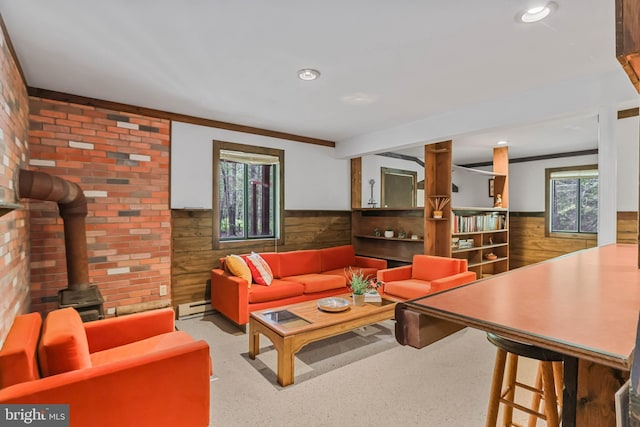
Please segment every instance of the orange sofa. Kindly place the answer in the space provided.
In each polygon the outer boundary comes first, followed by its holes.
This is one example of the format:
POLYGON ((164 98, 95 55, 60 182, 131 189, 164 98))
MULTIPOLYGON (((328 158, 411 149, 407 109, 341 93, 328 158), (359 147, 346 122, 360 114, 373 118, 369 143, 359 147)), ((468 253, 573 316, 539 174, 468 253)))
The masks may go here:
POLYGON ((0 351, 0 404, 69 404, 70 426, 137 426, 142 425, 165 426, 208 426, 209 422, 211 361, 208 344, 204 341, 196 341, 184 332, 175 331, 173 310, 168 308, 84 323, 73 308, 65 308, 50 312, 43 323, 40 313, 33 313, 17 316, 0 351))
POLYGON ((378 290, 380 294, 396 300, 408 300, 418 298, 426 295, 462 285, 476 280, 476 273, 467 270, 467 260, 427 255, 414 255, 412 264, 378 271, 376 279, 383 284, 378 290))
POLYGON ((211 306, 238 325, 248 324, 250 312, 315 299, 342 294, 349 292, 348 283, 350 268, 355 272, 360 271, 375 280, 378 270, 388 267, 386 260, 354 255, 355 251, 352 245, 334 247, 321 249, 260 253, 272 271, 274 279, 269 286, 248 283, 245 279, 230 274, 224 269, 225 258, 220 259, 220 268, 211 270, 211 306))

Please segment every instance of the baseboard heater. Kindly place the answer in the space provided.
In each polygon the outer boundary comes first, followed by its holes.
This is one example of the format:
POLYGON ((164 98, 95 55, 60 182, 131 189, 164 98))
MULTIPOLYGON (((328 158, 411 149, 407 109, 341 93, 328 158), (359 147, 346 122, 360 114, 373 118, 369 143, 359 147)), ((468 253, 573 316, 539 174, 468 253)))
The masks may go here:
POLYGON ((186 317, 200 316, 208 314, 211 314, 216 312, 211 305, 211 300, 203 300, 199 301, 181 304, 178 305, 178 318, 180 319, 186 317))

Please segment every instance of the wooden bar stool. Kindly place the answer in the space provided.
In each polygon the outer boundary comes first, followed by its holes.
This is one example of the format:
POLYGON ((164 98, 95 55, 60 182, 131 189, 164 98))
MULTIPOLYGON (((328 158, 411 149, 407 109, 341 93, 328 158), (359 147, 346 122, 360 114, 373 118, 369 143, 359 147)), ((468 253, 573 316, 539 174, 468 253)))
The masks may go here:
POLYGON ((503 338, 492 333, 487 333, 487 339, 496 346, 497 350, 487 416, 486 427, 496 427, 500 403, 504 405, 503 420, 502 426, 513 426, 513 410, 516 409, 529 414, 529 426, 536 426, 536 418, 546 420, 547 426, 558 427, 560 422, 560 415, 561 401, 557 396, 562 396, 562 365, 563 355, 553 351, 503 338), (517 381, 518 356, 539 360, 538 372, 535 386, 530 385, 517 381), (532 407, 528 408, 515 402, 515 396, 516 386, 533 393, 532 407), (505 372, 505 366, 507 375, 506 385, 503 390, 503 383, 505 372), (540 400, 544 400, 544 411, 540 412, 540 400))

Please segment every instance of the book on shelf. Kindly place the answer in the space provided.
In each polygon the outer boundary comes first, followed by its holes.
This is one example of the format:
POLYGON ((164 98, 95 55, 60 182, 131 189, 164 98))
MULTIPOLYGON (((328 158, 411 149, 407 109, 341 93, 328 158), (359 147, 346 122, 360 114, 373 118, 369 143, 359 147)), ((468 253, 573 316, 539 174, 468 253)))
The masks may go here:
POLYGON ((381 302, 382 300, 381 296, 380 295, 377 291, 378 290, 372 290, 365 293, 365 302, 381 302))
POLYGON ((498 230, 506 229, 506 215, 501 213, 491 213, 471 215, 459 215, 452 212, 452 232, 455 233, 476 232, 498 230))

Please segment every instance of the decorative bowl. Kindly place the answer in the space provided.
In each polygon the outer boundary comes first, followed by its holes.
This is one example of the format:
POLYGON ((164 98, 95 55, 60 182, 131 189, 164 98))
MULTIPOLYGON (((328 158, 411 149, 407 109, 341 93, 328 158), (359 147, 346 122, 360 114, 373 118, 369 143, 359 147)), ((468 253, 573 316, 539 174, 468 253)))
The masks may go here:
POLYGON ((493 260, 497 259, 497 255, 496 255, 492 253, 488 253, 490 254, 485 254, 484 257, 487 260, 493 260))
POLYGON ((350 301, 344 298, 334 297, 329 297, 318 300, 317 305, 320 310, 328 312, 340 312, 349 309, 350 305, 350 301))

